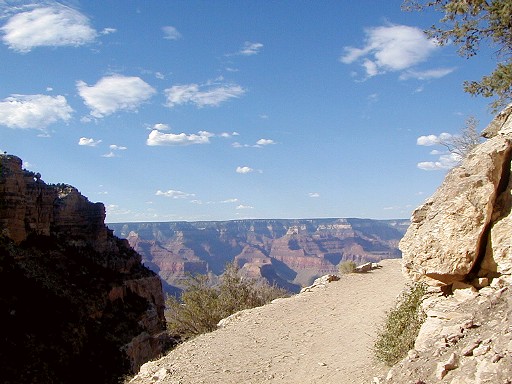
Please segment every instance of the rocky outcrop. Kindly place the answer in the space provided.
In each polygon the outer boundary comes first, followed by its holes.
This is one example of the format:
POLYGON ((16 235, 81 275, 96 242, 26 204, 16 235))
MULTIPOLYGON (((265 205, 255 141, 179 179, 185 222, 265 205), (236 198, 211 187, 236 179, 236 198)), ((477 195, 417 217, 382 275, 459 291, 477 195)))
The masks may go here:
POLYGON ((399 384, 414 383, 489 384, 493 383, 512 384, 512 239, 512 184, 511 171, 512 149, 512 104, 492 121, 483 134, 488 140, 471 151, 460 166, 451 171, 435 194, 414 212, 411 225, 400 244, 403 255, 403 272, 413 279, 426 282, 432 286, 422 304, 426 317, 412 350, 405 359, 393 367, 386 378, 376 379, 379 383, 399 384))
POLYGON ((512 292, 508 283, 502 278, 498 278, 488 287, 477 290, 469 285, 455 290, 453 295, 446 297, 441 293, 429 295, 422 304, 428 317, 421 328, 413 350, 409 351, 408 356, 390 370, 386 378, 380 378, 379 383, 394 384, 425 383, 478 384, 506 384, 512 381, 512 292))
POLYGON ((165 331, 164 304, 161 282, 157 275, 142 265, 140 255, 130 248, 127 241, 116 238, 104 224, 105 212, 103 204, 90 202, 70 185, 47 185, 38 174, 23 170, 21 158, 0 154, 0 322, 0 382, 5 383, 37 382, 42 383, 62 383, 77 382, 77 373, 81 382, 117 383, 121 376, 137 370, 140 365, 162 353, 167 347, 170 341, 165 331))
POLYGON ((474 149, 463 161, 461 165, 449 172, 440 188, 421 206, 413 213, 411 225, 400 243, 400 248, 403 254, 404 272, 416 280, 424 280, 431 284, 449 285, 457 281, 470 281, 479 277, 493 278, 502 275, 510 275, 512 271, 512 241, 510 235, 512 231, 512 218, 510 214, 512 206, 511 160, 512 156, 512 104, 500 114, 491 124, 485 134, 488 140, 474 149))
POLYGON ((408 220, 323 219, 271 220, 261 219, 212 222, 127 223, 108 224, 116 234, 127 239, 133 248, 142 255, 144 264, 156 272, 170 285, 178 286, 186 273, 203 273, 210 271, 218 275, 222 273, 226 264, 234 260, 252 277, 263 277, 270 281, 293 292, 312 283, 315 278, 327 274, 337 273, 337 266, 341 261, 350 260, 360 264, 366 262, 376 262, 382 259, 401 257, 397 245, 409 224, 408 220))

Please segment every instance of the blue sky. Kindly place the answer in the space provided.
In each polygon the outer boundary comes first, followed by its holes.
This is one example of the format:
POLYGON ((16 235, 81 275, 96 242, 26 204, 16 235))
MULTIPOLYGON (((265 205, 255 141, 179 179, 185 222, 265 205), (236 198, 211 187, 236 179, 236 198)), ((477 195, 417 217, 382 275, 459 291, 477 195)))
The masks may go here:
POLYGON ((40 173, 45 183, 71 183, 93 202, 102 201, 107 208, 107 222, 197 220, 223 220, 249 218, 313 218, 326 217, 409 218, 411 211, 438 188, 452 160, 436 142, 441 134, 457 134, 471 115, 478 119, 482 130, 491 119, 487 99, 471 97, 462 91, 463 80, 477 80, 496 65, 491 46, 470 60, 459 57, 454 46, 437 47, 421 33, 443 16, 432 12, 402 12, 401 1, 206 1, 138 0, 0 1, 0 150, 22 157, 26 168, 40 173))

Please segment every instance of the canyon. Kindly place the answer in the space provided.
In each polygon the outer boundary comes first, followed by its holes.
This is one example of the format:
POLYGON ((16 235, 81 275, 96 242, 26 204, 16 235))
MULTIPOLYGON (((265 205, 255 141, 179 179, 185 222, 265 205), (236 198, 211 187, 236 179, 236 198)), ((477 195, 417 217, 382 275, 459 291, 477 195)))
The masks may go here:
MULTIPOLYGON (((266 306, 238 313, 226 319, 228 325, 208 334, 186 343, 160 359, 144 364, 130 383, 137 384, 161 383, 291 383, 319 383, 426 384, 435 383, 458 384, 512 384, 512 378, 512 184, 512 103, 496 117, 483 132, 486 141, 472 149, 458 166, 452 169, 436 192, 413 212, 411 223, 399 244, 402 253, 402 260, 385 260, 380 263, 384 267, 364 274, 344 275, 338 281, 314 286, 290 298, 280 299, 266 306), (417 335, 410 338, 412 349, 397 357, 398 363, 389 368, 365 362, 375 340, 375 329, 381 329, 386 312, 392 306, 391 301, 379 308, 378 303, 394 298, 405 285, 415 282, 425 285, 426 291, 418 308, 412 308, 425 319, 417 335), (241 350, 250 352, 240 360, 241 350), (189 356, 195 356, 191 367, 189 356), (375 319, 371 324, 365 321, 375 319)), ((400 326, 396 339, 408 331, 398 316, 388 317, 400 326)))
POLYGON ((235 261, 248 276, 255 278, 264 278, 269 282, 296 293, 301 287, 309 285, 315 278, 327 274, 337 274, 339 262, 353 261, 359 264, 367 262, 377 262, 383 259, 401 257, 398 244, 409 224, 409 220, 378 220, 347 218, 323 218, 319 219, 254 219, 225 221, 146 223, 115 223, 107 224, 117 236, 127 239, 129 243, 142 257, 143 264, 161 276, 167 292, 175 292, 182 284, 183 279, 189 274, 210 272, 219 276, 227 263, 235 261))

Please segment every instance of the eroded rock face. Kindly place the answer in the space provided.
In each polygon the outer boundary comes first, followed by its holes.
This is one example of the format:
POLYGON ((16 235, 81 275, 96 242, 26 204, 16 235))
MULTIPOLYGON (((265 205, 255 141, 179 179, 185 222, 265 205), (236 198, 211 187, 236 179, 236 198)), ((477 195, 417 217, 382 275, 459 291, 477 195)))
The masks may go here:
POLYGON ((142 265, 140 255, 130 248, 127 241, 116 238, 104 224, 105 212, 103 204, 90 202, 73 187, 66 185, 48 185, 40 179, 40 175, 23 170, 21 159, 14 156, 0 155, 0 324, 0 381, 4 383, 25 382, 53 383, 76 382, 86 382, 117 383, 120 376, 137 371, 140 365, 162 353, 170 342, 165 332, 164 303, 161 282, 158 276, 142 265))
POLYGON ((510 213, 512 205, 510 175, 510 166, 512 154, 512 106, 509 106, 490 126, 487 133, 488 141, 476 147, 458 167, 449 172, 442 184, 435 194, 413 213, 411 226, 399 244, 403 254, 403 271, 415 280, 424 280, 431 284, 451 284, 456 281, 467 281, 477 277, 495 277, 502 273, 510 274, 512 266, 511 242, 512 224, 510 213))
POLYGON ((393 384, 425 383, 482 384, 509 383, 512 376, 512 293, 509 286, 503 277, 495 280, 493 286, 483 288, 479 291, 469 288, 455 290, 454 295, 446 297, 441 294, 437 295, 433 294, 424 300, 423 305, 427 318, 422 326, 413 350, 409 351, 408 356, 392 368, 385 379, 381 378, 380 383, 393 384))
POLYGON ((267 280, 291 291, 299 291, 299 286, 306 286, 312 283, 317 276, 337 273, 339 262, 351 259, 357 263, 377 262, 383 259, 401 257, 397 246, 408 225, 408 220, 390 220, 386 221, 357 219, 303 219, 291 220, 259 219, 211 222, 128 223, 108 224, 119 236, 127 238, 134 249, 142 255, 144 264, 156 271, 170 286, 178 286, 186 273, 204 273, 208 270, 221 275, 227 263, 236 260, 246 273, 253 277, 263 276, 267 280))

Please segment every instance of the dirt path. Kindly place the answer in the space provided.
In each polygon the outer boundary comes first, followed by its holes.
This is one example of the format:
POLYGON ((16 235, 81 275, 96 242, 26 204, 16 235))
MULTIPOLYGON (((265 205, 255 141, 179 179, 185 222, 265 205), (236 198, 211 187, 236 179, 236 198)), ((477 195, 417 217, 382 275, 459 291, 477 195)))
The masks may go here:
POLYGON ((203 335, 183 344, 161 359, 144 365, 139 375, 130 382, 139 384, 158 383, 167 384, 226 383, 301 383, 343 384, 348 383, 371 383, 372 377, 386 370, 374 362, 371 349, 374 341, 376 328, 382 321, 406 283, 401 273, 399 260, 385 260, 380 263, 384 267, 366 274, 343 275, 340 281, 333 282, 322 288, 286 299, 281 299, 269 305, 241 312, 234 321, 210 334, 203 335))

